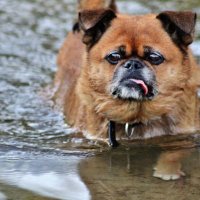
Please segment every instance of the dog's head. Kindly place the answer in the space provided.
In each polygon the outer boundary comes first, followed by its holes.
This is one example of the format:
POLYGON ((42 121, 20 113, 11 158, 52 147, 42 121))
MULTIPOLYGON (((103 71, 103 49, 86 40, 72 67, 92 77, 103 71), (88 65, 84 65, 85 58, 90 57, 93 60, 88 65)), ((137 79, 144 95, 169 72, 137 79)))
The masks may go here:
POLYGON ((112 10, 90 10, 79 13, 79 23, 84 33, 83 40, 87 47, 87 59, 86 57, 87 67, 83 70, 87 71, 88 80, 90 81, 90 86, 94 92, 113 98, 113 101, 117 99, 121 101, 145 102, 154 100, 157 96, 163 97, 163 99, 176 90, 183 90, 187 79, 190 75, 189 64, 187 66, 188 46, 191 42, 192 44, 196 17, 196 14, 189 12, 173 12, 169 11, 163 12, 157 15, 152 14, 137 16, 115 14, 112 10))

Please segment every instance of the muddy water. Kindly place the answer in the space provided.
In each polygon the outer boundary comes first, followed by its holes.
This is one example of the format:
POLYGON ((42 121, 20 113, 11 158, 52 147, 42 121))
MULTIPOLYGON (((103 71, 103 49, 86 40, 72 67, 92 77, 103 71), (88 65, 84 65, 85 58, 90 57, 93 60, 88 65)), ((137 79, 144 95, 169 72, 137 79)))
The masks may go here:
MULTIPOLYGON (((66 34, 70 30, 73 23, 75 7, 75 1, 71 0, 39 0, 35 1, 29 0, 0 0, 0 129, 0 200, 33 200, 61 199, 65 200, 112 199, 191 199, 199 199, 200 195, 200 153, 198 148, 170 151, 158 149, 154 147, 140 146, 127 147, 123 146, 115 150, 111 150, 105 146, 79 138, 74 139, 73 134, 76 132, 65 124, 62 113, 55 109, 52 101, 45 99, 41 93, 43 88, 51 83, 56 69, 56 54, 66 34), (165 182, 153 177, 153 168, 156 164, 158 158, 169 153, 182 154, 182 167, 187 176, 176 181, 165 182)), ((118 1, 121 12, 138 13, 158 12, 167 9, 174 10, 193 10, 200 14, 200 0, 164 1, 118 1)), ((192 46, 193 51, 197 58, 200 56, 200 18, 198 18, 196 40, 192 46)), ((198 137, 195 142, 199 143, 198 137)))

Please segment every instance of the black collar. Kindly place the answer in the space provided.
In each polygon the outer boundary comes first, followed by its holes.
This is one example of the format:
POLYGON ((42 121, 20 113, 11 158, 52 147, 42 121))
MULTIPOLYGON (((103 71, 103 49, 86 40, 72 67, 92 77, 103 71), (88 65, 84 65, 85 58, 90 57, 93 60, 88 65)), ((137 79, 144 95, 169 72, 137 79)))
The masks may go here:
POLYGON ((116 135, 115 122, 111 121, 109 121, 109 126, 108 130, 109 138, 109 143, 111 147, 116 147, 120 144, 116 141, 116 135))
MULTIPOLYGON (((115 127, 116 125, 114 121, 109 121, 109 126, 108 130, 109 138, 109 143, 111 147, 115 147, 119 146, 119 144, 116 139, 116 131, 115 127)), ((133 133, 135 127, 143 123, 138 122, 136 123, 131 124, 127 123, 125 125, 125 132, 128 137, 130 137, 133 133)))

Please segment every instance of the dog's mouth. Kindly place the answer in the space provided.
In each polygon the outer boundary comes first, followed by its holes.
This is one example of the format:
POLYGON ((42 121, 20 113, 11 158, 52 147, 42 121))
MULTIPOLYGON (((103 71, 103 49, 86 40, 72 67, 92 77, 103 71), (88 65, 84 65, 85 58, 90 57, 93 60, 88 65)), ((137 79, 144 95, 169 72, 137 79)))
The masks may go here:
POLYGON ((143 93, 146 97, 147 93, 148 95, 149 89, 147 85, 143 80, 134 79, 130 79, 128 80, 130 83, 130 87, 132 82, 133 86, 133 88, 135 88, 135 84, 139 87, 140 87, 143 92, 143 93))
POLYGON ((131 78, 127 79, 121 80, 118 84, 111 88, 112 97, 113 96, 116 98, 134 100, 150 100, 154 98, 156 96, 157 92, 157 88, 155 83, 148 83, 141 79, 135 78, 131 78))

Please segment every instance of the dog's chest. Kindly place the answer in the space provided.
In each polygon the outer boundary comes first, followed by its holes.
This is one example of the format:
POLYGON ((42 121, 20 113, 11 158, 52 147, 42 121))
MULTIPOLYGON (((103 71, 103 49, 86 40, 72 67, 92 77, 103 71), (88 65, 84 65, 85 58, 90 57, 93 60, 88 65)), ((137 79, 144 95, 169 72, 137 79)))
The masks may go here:
POLYGON ((166 135, 173 135, 175 129, 175 125, 172 119, 165 117, 161 117, 161 118, 154 120, 149 121, 145 123, 136 123, 130 124, 126 123, 126 124, 120 126, 120 131, 123 138, 123 135, 126 135, 128 138, 133 139, 144 139, 156 137, 166 135))

